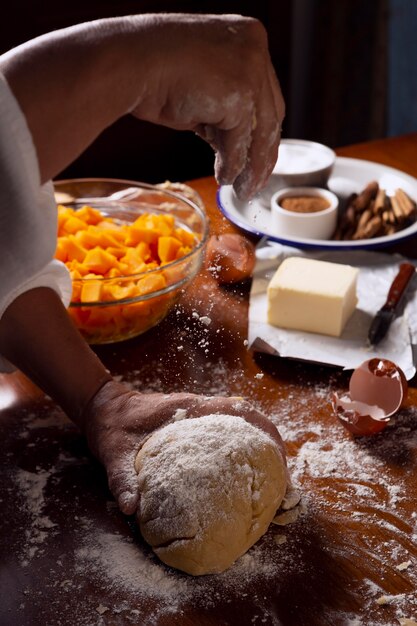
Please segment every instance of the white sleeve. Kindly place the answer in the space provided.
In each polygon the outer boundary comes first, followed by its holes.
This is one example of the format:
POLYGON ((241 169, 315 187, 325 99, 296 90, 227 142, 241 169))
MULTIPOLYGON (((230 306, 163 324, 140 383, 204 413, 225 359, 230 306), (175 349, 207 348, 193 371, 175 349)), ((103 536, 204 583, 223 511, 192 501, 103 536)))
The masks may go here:
MULTIPOLYGON (((69 303, 71 295, 71 280, 65 265, 53 259, 56 247, 57 229, 57 210, 51 182, 41 186, 37 156, 30 132, 23 114, 4 77, 0 75, 0 251, 1 255, 0 268, 0 317, 15 298, 24 292, 35 287, 50 287, 59 294, 65 306, 69 303)), ((0 371, 13 371, 11 364, 0 355, 0 371)))

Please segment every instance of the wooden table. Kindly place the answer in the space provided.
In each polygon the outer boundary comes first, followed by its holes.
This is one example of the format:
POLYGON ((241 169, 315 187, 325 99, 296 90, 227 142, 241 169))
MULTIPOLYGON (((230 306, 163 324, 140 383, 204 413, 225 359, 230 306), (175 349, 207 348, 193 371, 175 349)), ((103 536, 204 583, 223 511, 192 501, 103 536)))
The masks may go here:
MULTIPOLYGON (((0 434, 3 452, 0 456, 0 625, 4 626, 151 625, 222 625, 347 626, 400 624, 399 618, 417 619, 417 477, 417 393, 413 383, 407 403, 392 426, 374 438, 354 440, 333 418, 329 402, 331 391, 347 389, 348 375, 336 369, 307 365, 249 352, 245 346, 249 285, 221 289, 203 272, 176 311, 155 329, 134 340, 97 350, 114 375, 143 391, 191 391, 200 393, 244 395, 274 418, 286 442, 291 470, 302 493, 303 513, 292 525, 271 527, 261 542, 224 575, 192 579, 160 565, 140 539, 134 521, 120 514, 108 490, 103 469, 92 459, 82 437, 60 411, 21 375, 3 376, 0 382, 0 434), (211 317, 210 327, 200 323, 199 314, 211 317)), ((417 134, 343 148, 337 154, 382 162, 417 176, 417 134)), ((208 178, 192 182, 201 195, 209 211, 213 233, 234 230, 215 208, 215 180, 208 178)), ((416 238, 400 247, 403 252, 416 257, 416 238)))

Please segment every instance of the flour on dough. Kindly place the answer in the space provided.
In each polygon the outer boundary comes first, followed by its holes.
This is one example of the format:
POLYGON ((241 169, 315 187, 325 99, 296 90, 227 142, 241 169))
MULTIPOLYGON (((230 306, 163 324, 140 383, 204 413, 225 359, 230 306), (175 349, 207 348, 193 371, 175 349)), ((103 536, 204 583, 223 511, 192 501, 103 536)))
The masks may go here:
POLYGON ((194 575, 198 575, 222 572, 249 549, 266 531, 285 495, 287 483, 285 462, 278 446, 268 434, 239 417, 227 415, 210 415, 176 421, 157 431, 145 442, 136 459, 135 467, 138 474, 140 501, 137 517, 143 537, 162 561, 169 565, 194 575))

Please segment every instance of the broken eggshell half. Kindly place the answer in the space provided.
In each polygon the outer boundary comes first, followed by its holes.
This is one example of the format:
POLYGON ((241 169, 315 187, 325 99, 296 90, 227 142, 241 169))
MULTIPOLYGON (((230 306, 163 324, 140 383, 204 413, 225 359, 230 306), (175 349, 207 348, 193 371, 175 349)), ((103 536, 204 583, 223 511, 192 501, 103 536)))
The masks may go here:
POLYGON ((391 361, 381 358, 374 358, 364 362, 354 370, 349 383, 349 392, 340 397, 335 392, 332 402, 332 406, 339 421, 353 434, 358 436, 371 435, 381 431, 387 426, 391 418, 399 409, 407 397, 408 387, 405 375, 399 367, 391 361))
POLYGON ((237 233, 223 233, 223 234, 211 236, 207 244, 206 250, 205 265, 219 284, 234 284, 248 279, 252 276, 256 261, 254 245, 244 236, 237 233))

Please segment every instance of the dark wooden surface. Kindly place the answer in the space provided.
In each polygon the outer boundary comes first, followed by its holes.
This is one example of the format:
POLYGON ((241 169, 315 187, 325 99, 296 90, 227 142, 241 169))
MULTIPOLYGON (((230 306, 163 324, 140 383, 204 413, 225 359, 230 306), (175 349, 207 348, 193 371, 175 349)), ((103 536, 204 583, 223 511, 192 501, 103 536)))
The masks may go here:
MULTIPOLYGON (((243 395, 274 417, 287 443, 290 467, 302 493, 303 513, 294 523, 284 527, 274 526, 248 556, 222 576, 191 578, 158 564, 139 537, 134 521, 119 513, 108 490, 103 469, 92 459, 82 437, 60 411, 19 373, 0 377, 0 530, 0 626, 157 624, 162 625, 201 625, 368 626, 401 624, 400 619, 417 619, 417 530, 416 499, 417 393, 413 381, 406 405, 391 426, 375 438, 354 440, 334 419, 328 398, 333 390, 345 390, 350 377, 339 370, 302 364, 250 353, 245 346, 248 299, 248 284, 235 289, 219 288, 208 275, 202 272, 177 309, 154 330, 134 340, 96 350, 112 373, 142 391, 190 391, 202 393, 243 395), (206 314, 212 321, 208 327, 197 316, 206 314), (388 603, 378 604, 382 596, 388 596, 388 603)), ((338 151, 340 155, 367 159, 390 165, 417 176, 417 135, 348 147, 338 151)), ((213 232, 235 230, 215 208, 215 180, 209 178, 193 181, 208 208, 213 232)), ((416 239, 403 244, 402 251, 416 257, 416 239)))

